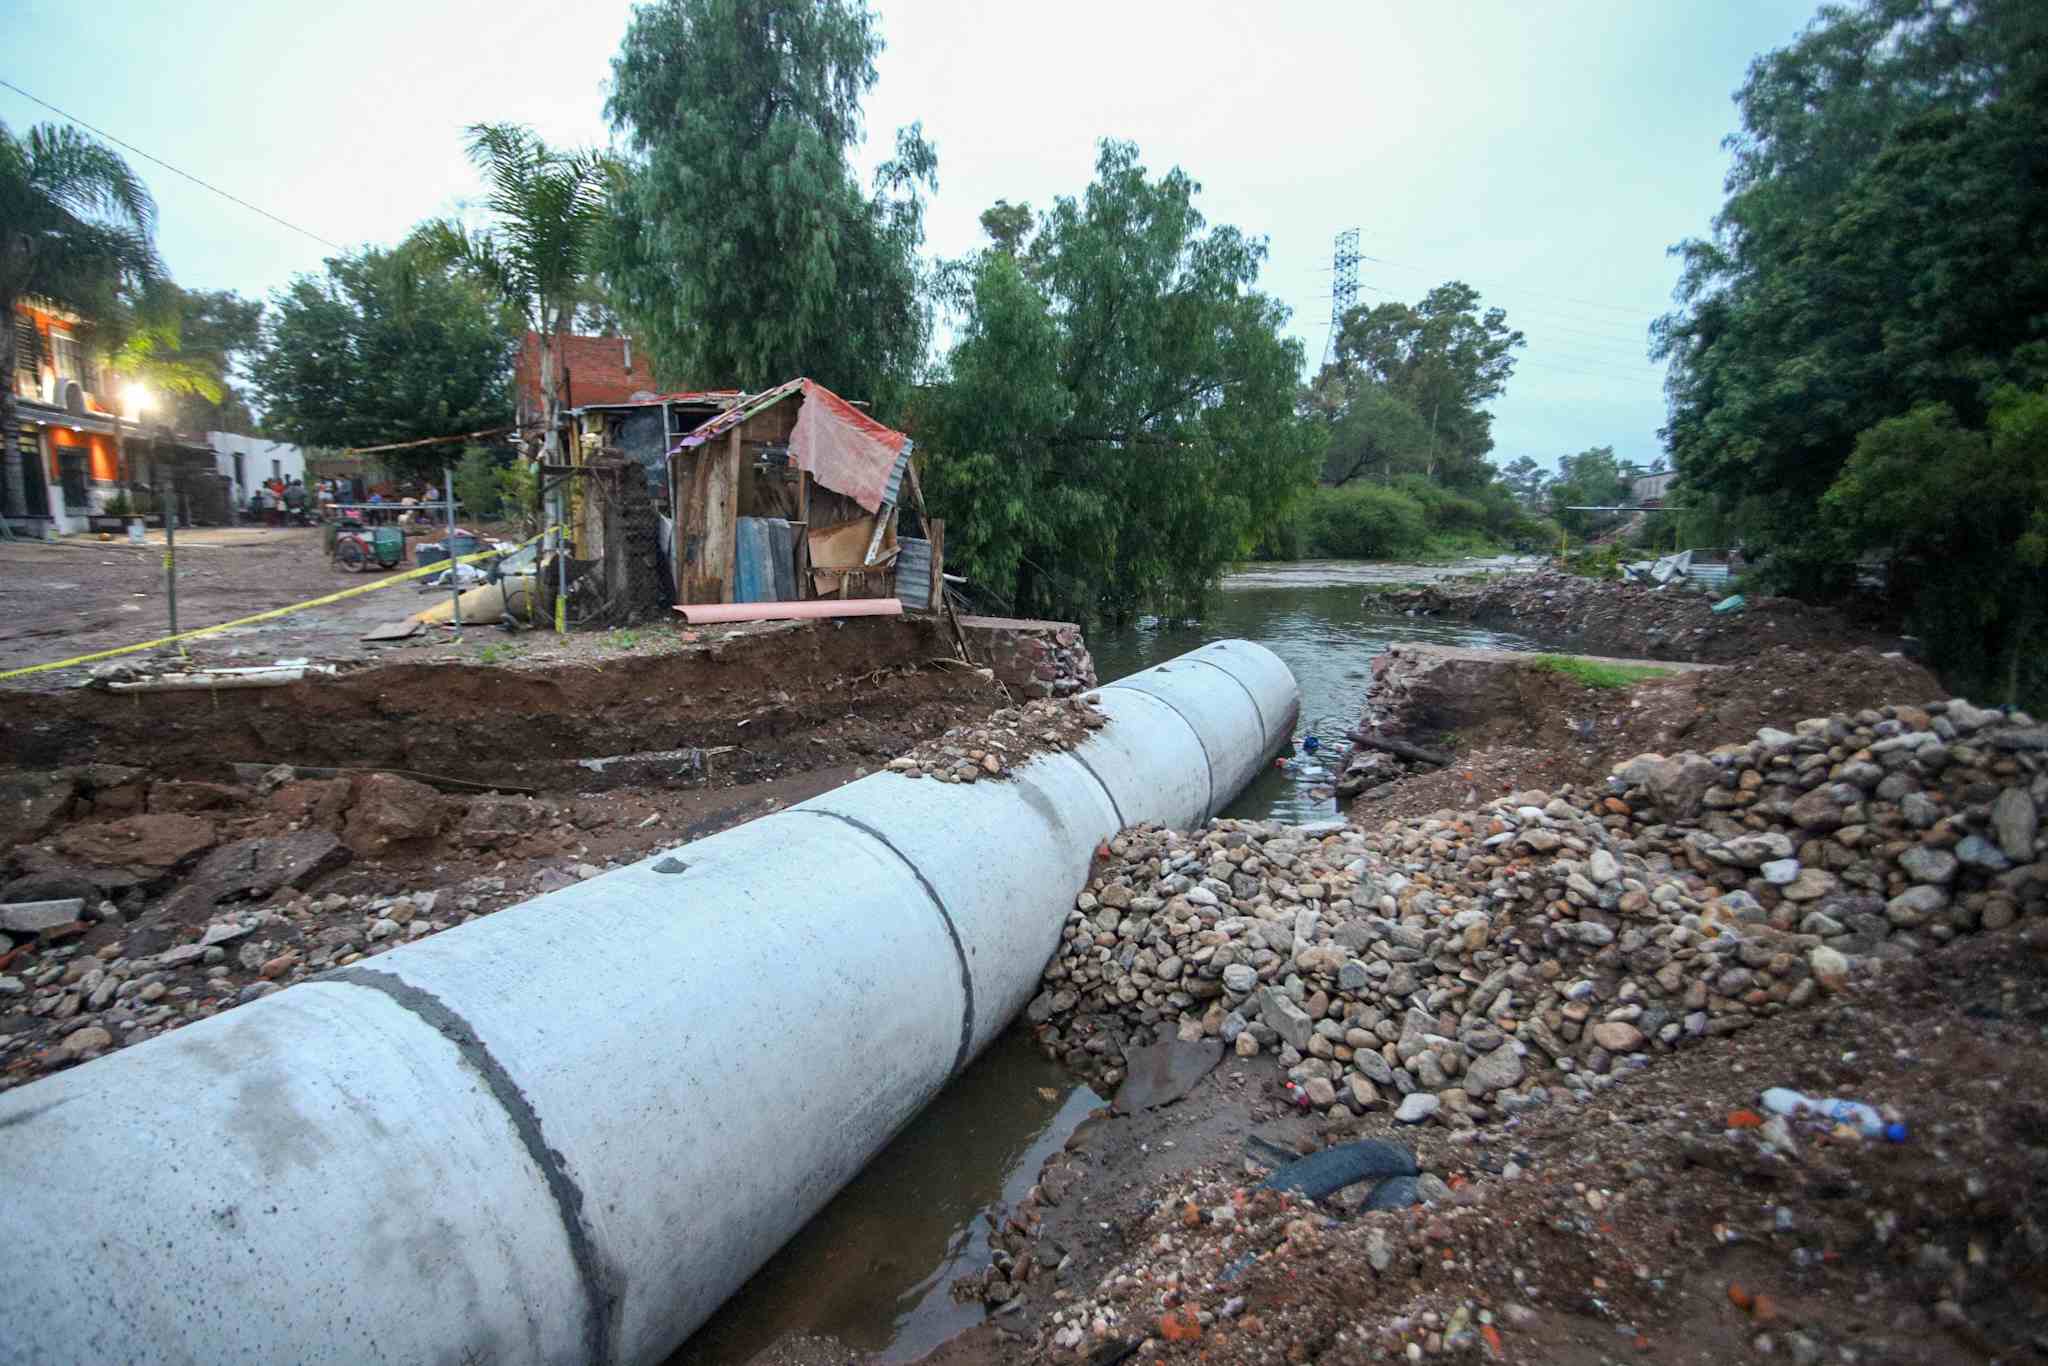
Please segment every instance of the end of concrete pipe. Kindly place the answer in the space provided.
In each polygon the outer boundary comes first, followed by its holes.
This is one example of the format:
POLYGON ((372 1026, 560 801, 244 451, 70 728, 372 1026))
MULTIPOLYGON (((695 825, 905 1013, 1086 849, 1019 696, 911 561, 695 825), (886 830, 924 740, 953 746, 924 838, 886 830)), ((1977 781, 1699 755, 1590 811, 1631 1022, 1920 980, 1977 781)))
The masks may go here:
POLYGON ((0 1231, 9 1319, 0 1361, 660 1362, 1016 1016, 1035 988, 1099 842, 1131 823, 1198 824, 1235 798, 1293 730, 1299 699, 1290 671, 1260 645, 1226 640, 1103 687, 1108 724, 1075 750, 1034 758, 1006 781, 950 786, 881 773, 777 813, 341 970, 0 1096, 0 1231))

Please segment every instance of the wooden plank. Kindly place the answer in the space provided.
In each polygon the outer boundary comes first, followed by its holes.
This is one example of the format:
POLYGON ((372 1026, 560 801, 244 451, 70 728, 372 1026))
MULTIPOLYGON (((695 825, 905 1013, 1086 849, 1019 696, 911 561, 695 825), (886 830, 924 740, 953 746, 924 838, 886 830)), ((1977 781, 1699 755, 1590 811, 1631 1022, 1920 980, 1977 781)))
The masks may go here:
POLYGON ((798 488, 797 495, 797 533, 794 538, 794 580, 800 598, 816 597, 809 570, 810 560, 809 548, 810 478, 800 467, 796 467, 798 488))
POLYGON ((944 539, 945 525, 943 520, 925 519, 925 529, 930 546, 929 565, 930 595, 928 599, 928 610, 943 611, 944 593, 943 567, 944 559, 944 539))
POLYGON ((720 471, 719 497, 723 500, 717 505, 718 521, 714 540, 707 540, 707 547, 715 545, 720 556, 721 603, 733 603, 736 578, 736 529, 742 458, 742 432, 745 424, 738 424, 730 433, 720 471))

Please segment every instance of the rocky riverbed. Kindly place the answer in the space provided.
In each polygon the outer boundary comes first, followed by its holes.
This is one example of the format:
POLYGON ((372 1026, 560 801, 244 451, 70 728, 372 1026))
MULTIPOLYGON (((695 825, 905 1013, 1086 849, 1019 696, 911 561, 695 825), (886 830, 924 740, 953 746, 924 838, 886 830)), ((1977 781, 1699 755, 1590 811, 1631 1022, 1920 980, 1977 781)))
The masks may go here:
POLYGON ((1787 1351, 1794 1360, 1931 1360, 1959 1341, 1991 1354, 2048 1350, 2034 1319, 1995 1299, 2001 1279, 2048 1254, 2048 1111, 1999 1112, 1996 1087, 2039 1076, 2042 1033, 2048 890, 2048 726, 1955 699, 1800 719, 1703 751, 1631 756, 1601 782, 1518 792, 1474 808, 1362 827, 1215 822, 1197 833, 1140 828, 1119 835, 1078 901, 1028 1017, 1045 1049, 1108 1086, 1122 1079, 1127 1053, 1164 1040, 1223 1042, 1229 1085, 1271 1087, 1254 1121, 1304 1106, 1326 1142, 1370 1133, 1417 1146, 1435 1198, 1421 1210, 1331 1219, 1333 1212, 1250 1190, 1242 1161, 1173 1171, 1124 1196, 1088 1184, 1086 1165, 1053 1177, 1053 1200, 1117 1209, 1118 1246, 1089 1260, 1037 1247, 1056 1213, 1027 1207, 983 1292, 999 1302, 1038 1300, 1016 1347, 1025 1355, 1086 1356, 1109 1344, 1232 1359, 1414 1359, 1441 1352, 1496 1358, 1519 1333, 1522 1360, 1545 1333, 1597 1327, 1619 1351, 1695 1314, 1738 1353, 1787 1351), (1770 1084, 1865 1090, 1908 1126, 1897 1150, 1848 1128, 1763 1111, 1757 1092, 1770 1084), (1938 1042, 1915 1028, 1910 1001, 1939 997, 1942 977, 1967 979, 1977 1022, 1938 1042), (1777 1300, 1737 1282, 1711 1307, 1698 1296, 1700 1267, 1734 1245, 1771 1254, 1758 1268, 1777 1300), (1830 1282, 1874 1297, 1858 1357, 1856 1315, 1786 1303, 1787 1286, 1822 1287, 1830 1282), (1919 1060, 1937 1052, 1969 1073, 1927 1078, 1919 1060), (1667 1068, 1691 1074, 1702 1104, 1657 1078, 1667 1068), (1666 1108, 1645 1128, 1639 1094, 1666 1108))

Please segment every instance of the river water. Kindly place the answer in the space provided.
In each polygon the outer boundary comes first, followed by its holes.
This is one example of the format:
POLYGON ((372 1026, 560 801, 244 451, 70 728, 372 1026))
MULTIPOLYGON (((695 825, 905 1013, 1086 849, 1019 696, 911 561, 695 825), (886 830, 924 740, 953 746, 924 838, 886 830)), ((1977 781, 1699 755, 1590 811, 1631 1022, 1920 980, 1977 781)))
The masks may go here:
MULTIPOLYGON (((1044 1161, 1102 1099, 1042 1057, 1022 1031, 1012 1031, 989 1048, 672 1356, 669 1366, 737 1366, 786 1334, 827 1337, 890 1361, 909 1361, 983 1319, 979 1303, 954 1303, 947 1286, 988 1263, 986 1211, 1022 1199, 1044 1161)), ((1537 561, 1498 559, 1424 565, 1323 561, 1247 566, 1227 576, 1203 619, 1183 622, 1146 621, 1122 631, 1088 634, 1099 678, 1108 682, 1216 639, 1245 638, 1270 647, 1294 671, 1303 697, 1296 735, 1317 734, 1333 762, 1341 760, 1341 735, 1356 719, 1374 655, 1391 642, 1417 641, 1497 648, 1536 648, 1516 635, 1371 609, 1365 591, 1369 586, 1424 582, 1480 570, 1519 572, 1537 561)), ((1306 822, 1335 814, 1327 773, 1310 763, 1270 769, 1226 810, 1226 815, 1306 822)))
MULTIPOLYGON (((1170 623, 1152 619, 1118 632, 1090 631, 1087 640, 1101 681, 1108 682, 1218 639, 1245 638, 1267 646, 1292 669, 1301 690, 1301 715, 1295 738, 1315 733, 1328 760, 1341 763, 1342 734, 1356 722, 1370 675, 1370 660, 1390 643, 1410 641, 1504 649, 1536 649, 1535 642, 1515 634, 1373 609, 1365 590, 1370 586, 1426 582, 1479 571, 1520 572, 1536 567, 1538 559, 1504 557, 1425 565, 1344 561, 1308 561, 1247 566, 1226 577, 1201 620, 1170 623)), ((1310 759, 1270 769, 1222 814, 1303 822, 1334 816, 1334 799, 1317 793, 1328 788, 1333 775, 1310 759)))

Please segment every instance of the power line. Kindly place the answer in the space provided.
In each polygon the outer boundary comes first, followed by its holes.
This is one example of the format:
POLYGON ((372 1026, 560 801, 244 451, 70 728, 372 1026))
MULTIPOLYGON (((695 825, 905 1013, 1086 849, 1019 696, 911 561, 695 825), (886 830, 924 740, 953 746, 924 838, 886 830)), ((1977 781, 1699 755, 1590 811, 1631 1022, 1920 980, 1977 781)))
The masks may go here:
MULTIPOLYGON (((1654 311, 1631 305, 1618 305, 1558 294, 1526 287, 1518 286, 1509 291, 1494 290, 1495 293, 1521 293, 1632 316, 1640 316, 1645 313, 1654 311)), ((1367 255, 1362 259, 1382 265, 1426 275, 1434 275, 1440 272, 1425 268, 1367 255)))
POLYGON ((0 85, 40 106, 110 142, 114 143, 215 194, 339 252, 346 252, 346 248, 316 233, 312 232, 231 193, 61 109, 4 78, 0 78, 0 85))

